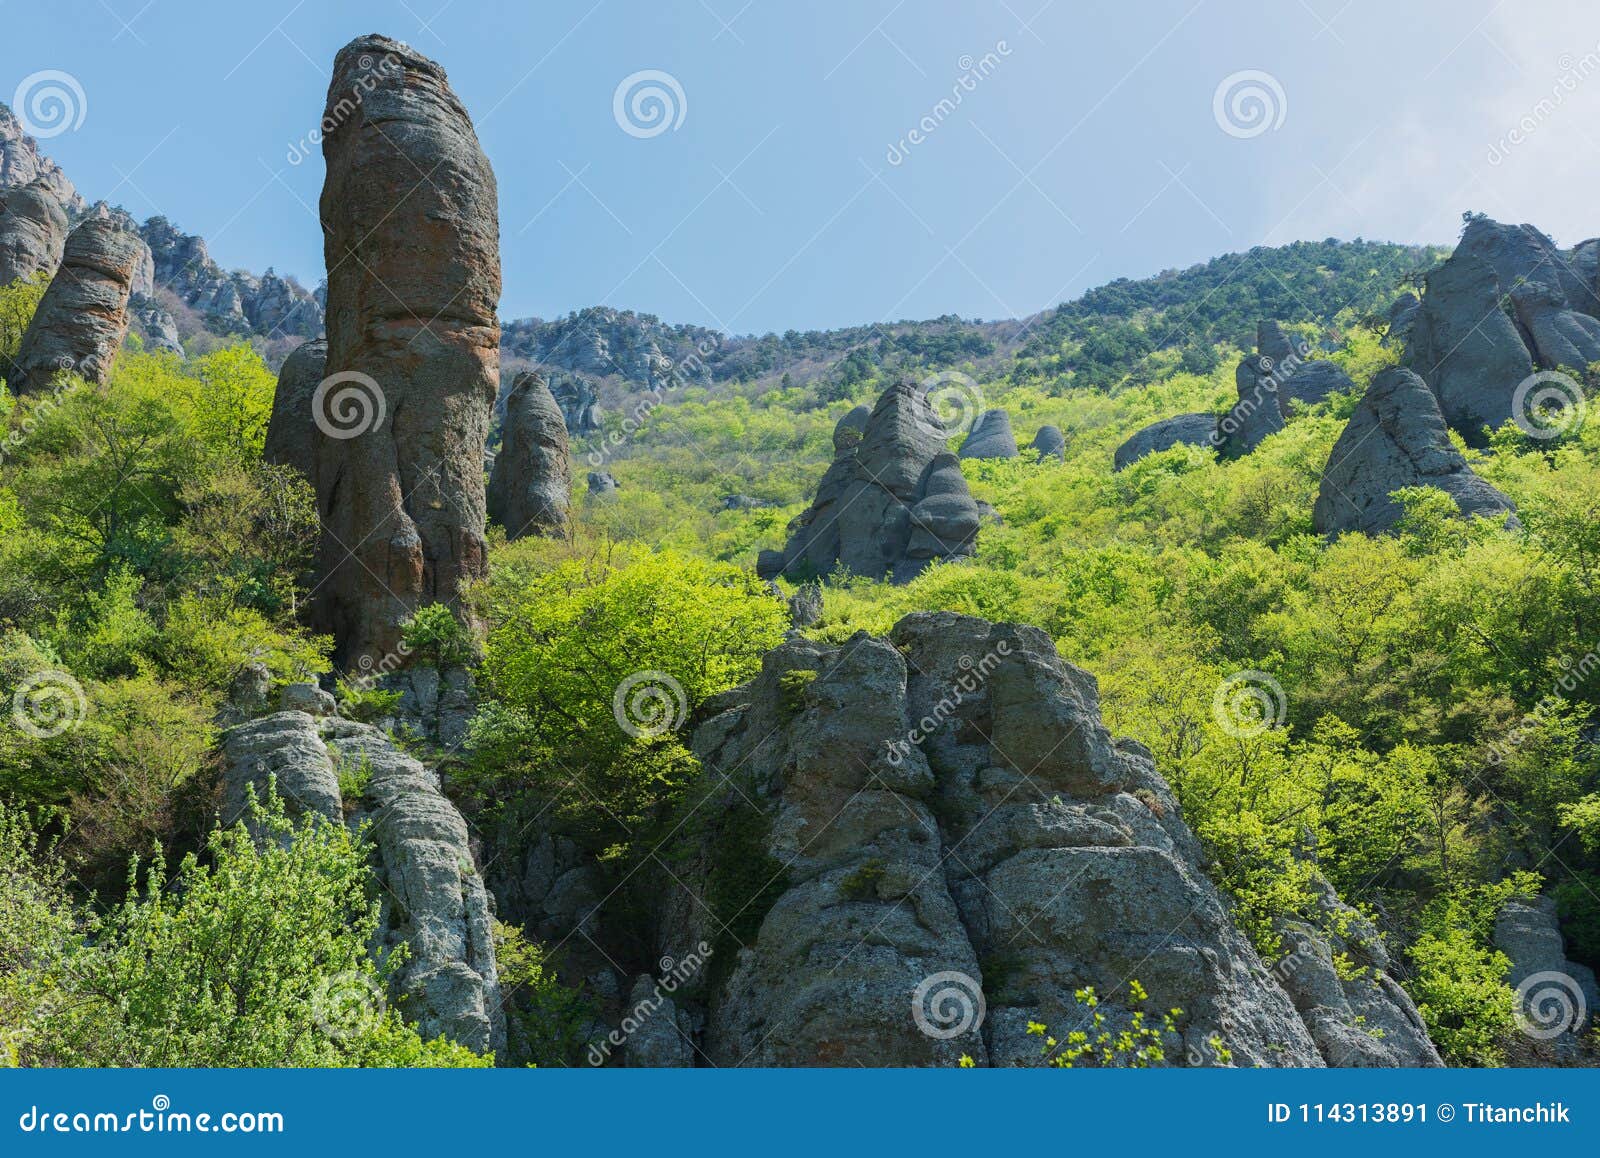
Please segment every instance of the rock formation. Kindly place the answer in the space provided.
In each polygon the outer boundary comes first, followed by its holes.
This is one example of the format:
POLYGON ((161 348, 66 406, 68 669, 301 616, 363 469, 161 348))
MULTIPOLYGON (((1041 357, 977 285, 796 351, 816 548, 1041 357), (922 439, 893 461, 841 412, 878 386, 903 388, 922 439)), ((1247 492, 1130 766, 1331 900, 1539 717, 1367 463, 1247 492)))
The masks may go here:
POLYGON ((551 393, 561 410, 570 434, 583 435, 598 431, 601 426, 601 412, 592 384, 568 372, 552 376, 550 383, 551 393))
POLYGON ((1041 1041, 1026 1026, 1041 1021, 1062 1037, 1085 1022, 1074 990, 1093 985, 1113 1031, 1126 1027, 1135 1008, 1180 1009, 1169 1064, 1221 1064, 1227 1050, 1236 1066, 1321 1066, 1320 1041, 1349 1041, 1365 1015, 1409 1030, 1388 1047, 1397 1064, 1436 1064, 1411 1003, 1386 979, 1359 1003, 1343 989, 1301 1013, 1234 924, 1229 907, 1201 869, 1202 853, 1144 747, 1112 738, 1102 725, 1095 679, 1062 660, 1039 630, 946 613, 916 613, 902 620, 886 640, 860 634, 838 646, 794 638, 766 656, 761 674, 697 729, 691 745, 706 767, 707 812, 718 817, 666 881, 656 952, 677 956, 702 941, 715 946, 724 968, 676 1000, 705 1011, 700 1050, 716 1065, 948 1065, 967 1054, 983 1065, 1040 1064, 1041 1041), (752 895, 711 888, 735 858, 752 895), (1146 1006, 1130 999, 1130 978, 1149 991, 1146 1006), (737 909, 746 932, 736 937, 724 924, 737 909))
POLYGON ((1002 409, 992 409, 984 412, 974 424, 970 432, 962 444, 959 453, 960 459, 1008 459, 1017 457, 1019 453, 1012 430, 1008 412, 1002 409))
POLYGON ((1408 341, 1421 303, 1416 294, 1407 291, 1395 299, 1386 313, 1387 330, 1382 343, 1387 346, 1396 345, 1403 348, 1408 341))
POLYGON ((1258 324, 1256 353, 1243 358, 1236 370, 1237 403, 1217 423, 1211 439, 1224 457, 1239 457, 1254 450, 1269 435, 1283 428, 1289 414, 1289 400, 1310 405, 1322 401, 1329 393, 1354 390, 1354 384, 1344 372, 1333 363, 1311 357, 1309 346, 1301 339, 1290 340, 1275 321, 1263 321, 1258 324))
POLYGON ((542 375, 536 372, 519 373, 507 398, 501 448, 496 457, 487 495, 489 516, 506 529, 508 539, 514 540, 527 534, 558 533, 565 528, 571 487, 571 469, 565 420, 542 375))
POLYGON ((1585 1050, 1584 1036, 1596 1016, 1600 1016, 1600 989, 1593 969, 1568 959, 1553 897, 1509 899, 1497 916, 1493 936, 1494 944, 1510 961, 1505 981, 1519 991, 1520 1017, 1535 1031, 1519 1043, 1531 1056, 1519 1060, 1533 1065, 1580 1064, 1585 1050))
POLYGON ((1040 428, 1031 446, 1038 454, 1038 461, 1042 462, 1047 458, 1053 457, 1060 461, 1064 461, 1066 444, 1063 432, 1055 425, 1045 425, 1040 428))
POLYGON ((1159 421, 1141 429, 1119 446, 1114 455, 1114 470, 1119 471, 1147 455, 1160 452, 1178 444, 1210 447, 1217 422, 1216 416, 1208 411, 1181 415, 1159 421))
POLYGON ((37 178, 27 185, 17 188, 0 188, 0 287, 41 272, 53 275, 60 263, 68 230, 68 217, 46 181, 37 178))
POLYGON ((972 556, 981 517, 954 456, 945 450, 946 431, 920 387, 907 379, 889 387, 880 398, 856 440, 855 411, 843 418, 833 434, 837 455, 820 482, 813 505, 789 524, 789 541, 782 551, 762 551, 756 572, 766 579, 782 574, 795 581, 826 577, 840 565, 856 576, 907 583, 934 560, 972 556))
POLYGON ((378 729, 332 716, 317 718, 303 711, 282 711, 236 726, 224 734, 224 821, 238 819, 251 789, 261 798, 272 776, 291 816, 318 815, 333 823, 345 823, 345 805, 352 806, 351 825, 369 824, 381 911, 377 950, 383 954, 404 942, 409 955, 392 983, 406 1018, 415 1021, 424 1037, 446 1036, 479 1052, 502 1048, 505 1033, 492 934, 492 908, 474 859, 465 820, 439 789, 437 776, 397 747, 378 729), (342 765, 359 765, 368 775, 360 801, 342 801, 337 772, 342 765))
POLYGON ((325 534, 315 620, 336 638, 335 660, 346 666, 395 651, 401 622, 420 606, 437 602, 455 606, 461 582, 485 573, 483 452, 499 375, 497 303, 501 287, 496 182, 467 115, 438 65, 397 41, 371 35, 351 42, 337 55, 328 98, 329 131, 322 140, 328 173, 321 200, 327 270, 327 371, 372 395, 357 427, 320 440, 315 482, 325 534), (374 58, 393 62, 382 71, 370 68, 374 58))
POLYGON ((1484 428, 1496 429, 1513 416, 1515 390, 1537 369, 1582 371, 1600 355, 1600 301, 1594 281, 1532 225, 1509 226, 1484 218, 1471 218, 1452 257, 1427 275, 1425 292, 1412 324, 1403 364, 1417 372, 1435 393, 1448 424, 1474 446, 1485 442, 1484 428))
POLYGON ((326 375, 327 343, 322 338, 302 343, 290 353, 280 370, 264 446, 265 460, 295 468, 316 487, 317 477, 318 447, 323 435, 314 418, 313 397, 326 375))
POLYGON ((156 284, 174 294, 179 301, 198 312, 209 329, 225 334, 240 333, 270 336, 315 338, 323 329, 322 309, 313 294, 291 280, 280 277, 271 269, 259 277, 243 272, 226 273, 210 256, 204 238, 182 233, 164 217, 156 216, 147 220, 140 231, 152 251, 156 284))
POLYGON ((180 332, 175 317, 155 299, 135 296, 130 298, 131 329, 140 335, 147 351, 171 353, 183 357, 185 353, 180 332))
POLYGON ((35 140, 23 131, 21 124, 8 106, 0 102, 0 188, 22 187, 40 181, 71 217, 82 214, 87 207, 71 181, 54 161, 40 154, 35 140))
POLYGON ((621 486, 611 472, 589 472, 587 476, 587 489, 590 496, 596 498, 606 498, 615 494, 621 486))
POLYGON ((1451 443, 1439 406, 1421 378, 1407 369, 1391 368, 1377 374, 1332 450, 1313 511, 1314 527, 1319 534, 1335 535, 1355 530, 1372 535, 1390 530, 1405 512, 1391 494, 1401 487, 1432 486, 1448 492, 1463 515, 1492 517, 1517 526, 1513 505, 1501 493, 1478 477, 1451 443))
POLYGON ((47 388, 56 374, 69 369, 91 383, 104 383, 114 357, 128 331, 131 283, 145 249, 141 240, 109 217, 91 217, 78 226, 65 242, 61 264, 52 279, 23 338, 15 361, 17 373, 10 389, 17 394, 47 388))

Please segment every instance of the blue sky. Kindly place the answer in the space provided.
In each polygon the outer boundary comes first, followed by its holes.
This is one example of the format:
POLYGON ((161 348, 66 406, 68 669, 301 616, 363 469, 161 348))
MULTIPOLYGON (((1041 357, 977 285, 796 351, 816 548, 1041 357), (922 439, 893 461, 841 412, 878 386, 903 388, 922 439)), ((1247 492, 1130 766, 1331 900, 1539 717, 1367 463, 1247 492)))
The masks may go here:
POLYGON ((0 1, 7 48, 0 100, 39 69, 70 72, 85 93, 83 123, 42 143, 85 192, 204 235, 225 267, 291 272, 313 286, 323 263, 314 210, 322 178, 320 152, 296 165, 289 158, 319 120, 331 58, 355 34, 384 31, 442 62, 474 119, 500 181, 505 317, 547 316, 599 302, 744 333, 954 314, 987 318, 1027 315, 1119 276, 1137 277, 1254 245, 1330 236, 1450 243, 1464 208, 1537 223, 1566 245, 1600 232, 1600 6, 1585 3, 1155 0, 1110 4, 1033 0, 919 3, 878 0, 490 3, 471 0, 264 0, 251 4, 158 0, 0 1), (618 83, 644 69, 668 73, 682 93, 680 122, 652 136, 630 135, 613 115, 618 83), (1243 72, 1271 106, 1265 123, 1216 105, 1219 85, 1243 72))

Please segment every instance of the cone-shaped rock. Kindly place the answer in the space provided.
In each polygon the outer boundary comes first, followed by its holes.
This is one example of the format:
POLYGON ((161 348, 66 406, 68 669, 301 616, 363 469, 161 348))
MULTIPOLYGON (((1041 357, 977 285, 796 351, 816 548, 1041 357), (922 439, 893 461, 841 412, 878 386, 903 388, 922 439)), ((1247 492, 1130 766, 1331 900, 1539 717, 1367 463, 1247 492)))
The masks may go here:
POLYGON ((757 573, 767 578, 782 574, 797 581, 828 576, 838 565, 859 576, 905 583, 935 560, 972 555, 981 514, 968 490, 955 456, 946 452, 946 430, 921 389, 915 382, 902 381, 887 389, 869 415, 858 440, 855 436, 858 410, 844 416, 835 431, 836 458, 822 478, 811 507, 790 523, 788 543, 782 551, 763 551, 757 561, 757 573))
POLYGON ((1066 441, 1062 431, 1054 425, 1045 425, 1040 428, 1031 446, 1038 452, 1038 461, 1042 462, 1046 457, 1053 457, 1064 462, 1066 441))
POLYGON ((1018 457, 1018 451, 1008 413, 1002 409, 992 409, 984 412, 975 424, 960 448, 959 457, 963 459, 1006 459, 1018 457))
POLYGON ((22 188, 0 188, 0 287, 42 271, 52 275, 60 264, 68 229, 68 219, 65 211, 45 181, 37 180, 22 188))
POLYGON ((1391 494, 1403 487, 1428 486, 1448 492, 1462 514, 1501 518, 1516 526, 1513 504, 1492 486, 1480 479, 1450 442, 1445 422, 1433 394, 1413 371, 1393 367, 1377 375, 1336 443, 1324 472, 1313 515, 1316 532, 1335 535, 1353 530, 1375 535, 1392 529, 1405 512, 1391 494))
POLYGON ((495 459, 487 496, 490 517, 504 527, 510 541, 529 534, 559 533, 566 525, 571 483, 568 435, 564 415, 540 373, 526 370, 517 376, 507 397, 501 449, 495 459))
POLYGON ((328 172, 320 204, 327 266, 327 412, 312 416, 328 436, 319 441, 316 484, 325 534, 315 620, 336 639, 335 659, 346 666, 394 651, 402 622, 421 606, 439 601, 454 606, 461 583, 485 573, 483 452, 498 381, 500 272, 496 181, 465 110, 438 65, 397 41, 369 35, 351 42, 337 56, 329 89, 323 147, 328 172), (364 410, 355 391, 370 397, 364 410))
POLYGON ((107 216, 87 219, 67 237, 60 266, 52 279, 21 342, 10 384, 14 395, 45 388, 57 373, 70 369, 91 383, 104 382, 129 326, 129 302, 132 281, 141 261, 149 253, 141 238, 107 216))

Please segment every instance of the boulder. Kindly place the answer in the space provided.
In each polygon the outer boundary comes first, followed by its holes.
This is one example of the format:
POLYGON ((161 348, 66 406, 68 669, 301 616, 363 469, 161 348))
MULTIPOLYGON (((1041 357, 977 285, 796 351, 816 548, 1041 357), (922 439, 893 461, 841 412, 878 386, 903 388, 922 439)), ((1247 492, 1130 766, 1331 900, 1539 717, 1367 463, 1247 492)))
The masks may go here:
POLYGON ((1438 403, 1419 376, 1404 368, 1391 368, 1378 373, 1335 444, 1324 471, 1313 513, 1314 527, 1319 534, 1336 535, 1354 530, 1373 535, 1391 530, 1405 512, 1391 494, 1401 487, 1432 486, 1448 492, 1463 516, 1485 516, 1516 526, 1513 503, 1476 475, 1451 443, 1438 403))
POLYGON ((140 261, 147 252, 137 233, 128 232, 110 217, 90 217, 74 230, 65 243, 61 263, 52 279, 23 338, 15 362, 15 380, 9 382, 14 395, 47 388, 57 373, 70 370, 92 384, 104 383, 114 357, 128 331, 131 286, 140 261))
POLYGON ((1415 320, 1421 305, 1420 299, 1414 293, 1407 291, 1395 299, 1386 313, 1387 329, 1383 341, 1384 345, 1398 345, 1403 348, 1409 339, 1415 320))
POLYGON ((835 430, 836 457, 821 480, 811 507, 790 522, 788 542, 782 551, 762 551, 756 570, 763 579, 784 575, 796 582, 825 577, 841 566, 857 576, 907 583, 935 560, 971 556, 981 515, 960 472, 959 461, 945 450, 946 431, 920 387, 907 379, 887 388, 866 420, 859 439, 853 438, 858 413, 847 414, 835 430))
POLYGON ((587 476, 587 487, 590 497, 604 498, 615 494, 621 486, 610 472, 589 472, 587 476))
POLYGON ((263 451, 267 461, 293 467, 315 485, 318 459, 318 444, 324 436, 314 418, 313 399, 326 374, 327 342, 322 339, 315 339, 298 345, 286 358, 280 370, 263 451))
POLYGON ((486 565, 483 454, 499 377, 499 325, 496 312, 501 285, 496 181, 467 115, 440 66, 398 41, 365 35, 338 52, 330 82, 323 150, 328 172, 320 201, 327 270, 327 371, 366 399, 354 422, 319 440, 315 479, 324 534, 313 624, 335 638, 335 661, 345 667, 396 652, 402 622, 421 606, 441 602, 469 619, 457 597, 463 582, 483 576, 486 565))
POLYGON ((68 219, 64 209, 46 182, 38 178, 21 188, 0 188, 0 287, 41 272, 52 276, 60 263, 68 231, 68 219))
POLYGON ((836 425, 832 438, 835 454, 838 455, 854 449, 861 441, 872 413, 872 409, 863 404, 856 406, 842 417, 836 425))
POLYGON ((1292 341, 1275 322, 1265 321, 1258 323, 1257 352, 1242 359, 1236 370, 1237 403, 1216 424, 1210 439, 1224 457, 1237 458, 1254 450, 1266 437, 1282 429, 1291 412, 1288 403, 1293 400, 1311 406, 1336 391, 1345 392, 1355 388, 1348 376, 1334 363, 1310 357, 1310 346, 1297 336, 1292 341))
POLYGON ((1060 659, 1047 636, 1036 629, 946 613, 916 613, 901 621, 886 640, 859 634, 839 646, 794 638, 765 657, 760 676, 692 736, 717 818, 667 880, 658 949, 705 940, 733 959, 691 997, 706 1012, 700 1049, 715 1065, 951 1065, 964 1054, 985 1065, 1041 1064, 1041 1041, 1026 1028, 1041 1021, 1062 1037, 1084 1022, 1074 991, 1093 985, 1113 1031, 1128 1026, 1135 1010, 1181 1010, 1166 1052, 1169 1064, 1218 1064, 1225 1046, 1237 1066, 1321 1066, 1325 1062, 1306 1023, 1235 925, 1229 907, 1202 870, 1203 855, 1145 749, 1114 740, 1102 725, 1095 679, 1060 659), (726 877, 733 857, 752 895, 707 886, 726 877), (1131 998, 1130 978, 1149 990, 1147 1003, 1131 998), (747 932, 734 939, 726 923, 736 912, 747 932))
POLYGON ((1064 462, 1066 441, 1063 433, 1060 428, 1053 425, 1045 425, 1039 429, 1030 447, 1038 452, 1038 461, 1042 462, 1047 458, 1052 457, 1064 462))
POLYGON ((518 375, 507 398, 501 448, 496 456, 487 495, 489 516, 506 529, 508 541, 530 534, 558 534, 565 530, 571 485, 571 469, 566 422, 541 373, 526 371, 518 375))
POLYGON ((562 412, 569 434, 580 435, 594 433, 600 429, 602 414, 592 385, 586 380, 570 373, 562 373, 553 376, 550 382, 551 393, 562 412))
POLYGON ((1586 280, 1546 234, 1529 224, 1506 225, 1485 217, 1475 217, 1468 221, 1451 259, 1459 258, 1482 261, 1494 271, 1501 293, 1510 295, 1521 283, 1538 281, 1551 286, 1557 293, 1563 307, 1594 315, 1600 312, 1600 298, 1596 297, 1594 282, 1586 280))
POLYGON ((266 801, 269 782, 274 783, 288 816, 297 820, 303 816, 318 816, 336 823, 343 823, 343 810, 335 767, 319 732, 318 722, 309 714, 295 710, 284 710, 234 726, 222 735, 224 764, 222 822, 228 826, 246 816, 252 792, 257 801, 266 801))
POLYGON ((1208 411, 1181 415, 1159 421, 1141 429, 1119 446, 1114 455, 1114 470, 1120 471, 1146 455, 1162 451, 1179 444, 1210 447, 1217 422, 1216 416, 1208 411))
POLYGON ((962 444, 958 457, 964 459, 1008 459, 1017 457, 1019 453, 1012 430, 1008 412, 1002 409, 990 409, 981 415, 962 444))

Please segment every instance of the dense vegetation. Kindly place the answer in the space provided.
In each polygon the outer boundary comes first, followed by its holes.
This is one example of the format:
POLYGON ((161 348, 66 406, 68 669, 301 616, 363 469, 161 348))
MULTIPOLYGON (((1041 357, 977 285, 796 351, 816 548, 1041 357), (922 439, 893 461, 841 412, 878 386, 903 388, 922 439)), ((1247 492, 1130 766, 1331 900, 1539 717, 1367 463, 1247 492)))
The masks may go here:
MULTIPOLYGON (((1437 492, 1410 493, 1402 534, 1324 543, 1311 530, 1319 473, 1355 399, 1334 396, 1235 463, 1179 446, 1112 474, 1113 448, 1149 420, 1233 402, 1233 366, 1260 315, 1296 322, 1362 385, 1395 355, 1367 320, 1429 254, 1403 247, 1307 242, 1098 291, 1038 321, 1021 360, 995 358, 999 338, 958 324, 844 344, 836 370, 805 382, 764 380, 777 348, 712 388, 685 388, 631 432, 573 448, 577 466, 612 470, 623 486, 611 499, 580 498, 569 538, 493 544, 491 579, 472 594, 487 629, 477 675, 485 697, 468 750, 445 762, 447 790, 489 830, 554 807, 561 828, 628 879, 684 814, 696 769, 680 729, 715 695, 749 678, 787 627, 787 611, 749 572, 758 549, 778 546, 830 461, 833 423, 884 388, 887 367, 970 372, 986 405, 1008 408, 1021 442, 1047 422, 1067 432, 1066 462, 964 463, 973 492, 1002 512, 970 564, 937 567, 902 589, 835 576, 813 634, 832 640, 887 628, 911 609, 947 609, 1041 625, 1068 659, 1098 676, 1109 726, 1150 746, 1250 935, 1269 960, 1282 953, 1275 923, 1290 914, 1315 919, 1313 873, 1377 919, 1441 1049, 1462 1065, 1503 1061, 1513 1006, 1489 927, 1507 895, 1543 889, 1559 897, 1571 954, 1600 964, 1600 774, 1590 733, 1600 690, 1600 424, 1547 443, 1502 430, 1473 465, 1520 506, 1520 531, 1450 519, 1437 492), (617 727, 615 689, 636 671, 665 677, 631 730, 617 727)), ((0 455, 0 692, 29 695, 31 728, 0 726, 0 1055, 14 1061, 167 1064, 456 1064, 471 1061, 382 1013, 342 1036, 318 1031, 305 1012, 329 986, 381 986, 383 970, 364 950, 368 917, 361 838, 322 828, 266 849, 216 825, 215 713, 245 663, 264 662, 278 682, 326 673, 329 643, 297 626, 317 531, 309 488, 259 459, 274 377, 246 345, 175 357, 125 350, 105 390, 67 380, 53 394, 0 402, 9 435, 0 455), (315 920, 275 921, 274 905, 316 903, 315 920), (238 930, 257 930, 261 957, 242 961, 238 930), (36 1025, 36 1011, 75 1011, 36 1025)), ((503 929, 501 955, 517 999, 520 1060, 571 1060, 583 1009, 538 947, 503 929)), ((37 301, 38 285, 0 288, 0 366, 37 301)), ((442 616, 424 613, 409 636, 424 651, 473 656, 442 616)))

